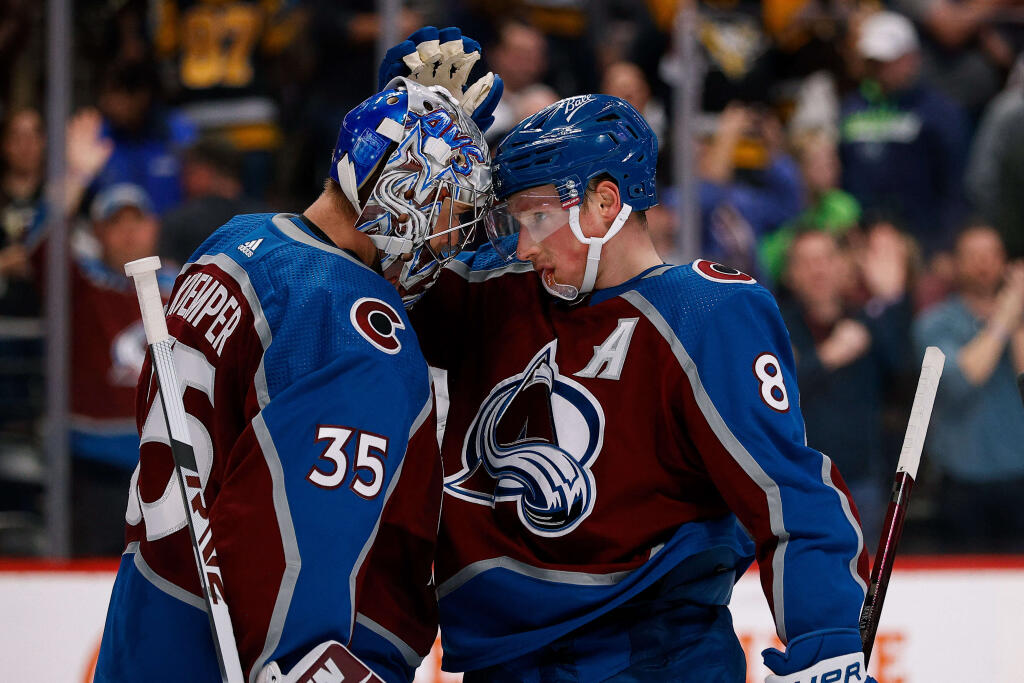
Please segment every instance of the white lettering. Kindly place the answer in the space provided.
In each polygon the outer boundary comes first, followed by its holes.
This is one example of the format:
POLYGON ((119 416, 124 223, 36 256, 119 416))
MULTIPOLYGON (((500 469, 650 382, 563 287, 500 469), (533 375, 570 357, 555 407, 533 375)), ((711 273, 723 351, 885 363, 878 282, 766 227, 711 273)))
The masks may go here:
POLYGON ((185 317, 184 313, 189 306, 191 301, 195 296, 198 290, 203 287, 206 282, 211 279, 210 275, 201 272, 189 290, 185 293, 173 314, 185 317))
POLYGON ((231 317, 226 323, 213 343, 213 346, 219 356, 221 355, 224 346, 228 338, 237 326, 241 318, 241 310, 237 308, 237 303, 233 298, 229 304, 233 303, 236 307, 231 317))
POLYGON ((195 313, 204 305, 207 299, 212 292, 219 284, 211 275, 204 284, 197 287, 195 296, 186 309, 184 305, 180 314, 185 319, 190 322, 195 313))
POLYGON ((171 315, 180 302, 183 296, 191 287, 199 276, 199 273, 193 273, 187 277, 175 295, 167 310, 168 311, 167 315, 171 315))
POLYGON ((203 319, 203 318, 216 313, 224 306, 228 298, 228 293, 227 288, 223 285, 218 283, 218 287, 207 300, 207 304, 204 308, 193 315, 194 319, 191 321, 194 326, 198 327, 203 319))
POLYGON ((633 318, 619 319, 617 327, 600 346, 594 346, 594 355, 586 367, 574 374, 578 377, 589 378, 598 378, 616 380, 620 378, 631 338, 639 319, 633 318))

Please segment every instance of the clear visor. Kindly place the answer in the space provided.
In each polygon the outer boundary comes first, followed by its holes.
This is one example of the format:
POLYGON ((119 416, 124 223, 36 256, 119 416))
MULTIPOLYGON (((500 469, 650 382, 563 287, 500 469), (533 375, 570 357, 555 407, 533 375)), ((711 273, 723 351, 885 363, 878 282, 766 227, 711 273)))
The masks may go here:
POLYGON ((501 257, 507 260, 514 260, 521 241, 528 243, 540 243, 569 225, 569 210, 562 207, 560 199, 557 195, 543 195, 519 194, 507 201, 495 204, 485 215, 483 221, 488 239, 501 257))

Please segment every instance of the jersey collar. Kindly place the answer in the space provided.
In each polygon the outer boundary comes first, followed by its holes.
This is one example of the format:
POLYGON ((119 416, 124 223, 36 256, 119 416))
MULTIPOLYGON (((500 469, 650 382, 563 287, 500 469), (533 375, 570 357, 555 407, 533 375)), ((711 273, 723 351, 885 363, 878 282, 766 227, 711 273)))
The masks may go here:
POLYGON ((610 299, 618 296, 624 292, 635 288, 636 284, 641 280, 659 275, 672 266, 669 264, 663 263, 651 267, 626 281, 615 286, 595 291, 590 297, 588 305, 596 305, 610 299))

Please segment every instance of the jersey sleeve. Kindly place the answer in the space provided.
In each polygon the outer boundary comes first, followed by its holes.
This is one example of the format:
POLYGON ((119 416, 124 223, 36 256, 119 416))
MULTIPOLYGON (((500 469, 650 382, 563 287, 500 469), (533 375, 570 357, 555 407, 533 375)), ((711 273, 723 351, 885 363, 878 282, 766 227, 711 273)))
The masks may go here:
POLYGON ((370 652, 376 661, 388 661, 392 670, 405 670, 408 680, 432 647, 437 635, 438 612, 433 575, 433 562, 440 518, 442 474, 436 437, 435 412, 432 406, 411 438, 400 480, 383 512, 374 543, 359 575, 356 622, 352 642, 353 648, 366 658, 370 652), (407 590, 395 590, 396 586, 408 586, 407 590))
MULTIPOLYGON (((288 290, 285 277, 255 285, 243 270, 224 257, 190 272, 210 274, 238 304, 242 315, 223 344, 216 325, 208 331, 199 307, 210 306, 215 294, 203 294, 172 296, 167 321, 177 341, 176 364, 186 383, 186 410, 194 420, 193 437, 208 445, 210 460, 206 498, 240 658, 249 681, 268 661, 277 660, 285 671, 317 644, 330 639, 349 645, 386 680, 411 680, 413 655, 429 651, 416 627, 427 629, 431 643, 436 629, 429 570, 440 500, 439 456, 433 434, 429 378, 410 325, 393 290, 347 289, 316 288, 307 295, 288 290), (390 544, 387 553, 406 564, 387 573, 390 611, 383 616, 373 607, 360 608, 363 589, 386 590, 365 577, 385 574, 375 549, 380 542, 390 544), (354 639, 359 608, 388 633, 360 652, 354 639), (386 336, 363 319, 367 310, 393 315, 392 336, 386 336), (391 619, 395 609, 410 610, 391 619)), ((143 547, 147 560, 156 567, 174 567, 167 578, 199 595, 187 537, 170 528, 173 545, 158 540, 143 547)), ((145 450, 140 486, 169 476, 169 450, 145 450)), ((160 497, 156 488, 143 491, 143 501, 160 497)))
MULTIPOLYGON (((393 355, 350 333, 349 309, 358 306, 345 298, 321 295, 328 310, 342 311, 324 333, 289 334, 282 328, 276 336, 287 341, 286 357, 322 358, 324 365, 298 376, 274 371, 286 359, 268 351, 263 360, 268 378, 269 401, 253 419, 229 457, 224 482, 211 514, 214 528, 224 529, 222 558, 230 600, 242 605, 242 616, 261 609, 264 618, 240 627, 244 662, 257 670, 270 659, 290 664, 319 642, 332 639, 346 644, 352 641, 361 586, 358 579, 381 534, 410 562, 430 561, 430 535, 407 525, 396 491, 439 462, 436 447, 409 451, 411 437, 427 423, 432 408, 427 371, 415 350, 415 339, 407 324, 396 337, 408 348, 393 355), (268 547, 275 547, 276 570, 254 581, 268 547), (399 368, 414 352, 421 367, 408 375, 399 368), (347 337, 343 352, 333 355, 338 345, 327 338, 347 337)), ((403 664, 410 658, 401 646, 409 636, 400 631, 371 650, 355 652, 387 680, 408 680, 410 672, 403 664)), ((427 581, 415 585, 407 574, 388 586, 400 604, 410 605, 422 602, 427 581)), ((440 486, 430 489, 429 480, 417 482, 440 499, 440 486)), ((281 328, 295 323, 286 318, 281 328)))
POLYGON ((382 515, 404 475, 405 453, 412 418, 398 412, 373 416, 362 392, 353 390, 360 374, 374 382, 372 370, 347 367, 343 361, 303 379, 259 412, 229 455, 225 480, 211 511, 212 526, 220 533, 218 543, 226 584, 244 664, 259 667, 272 659, 288 662, 324 639, 349 643, 355 623, 356 579, 374 543, 382 515))
POLYGON ((706 467, 721 494, 755 542, 763 589, 774 615, 778 636, 785 643, 816 634, 833 633, 847 643, 857 632, 858 617, 865 595, 868 563, 856 510, 838 470, 828 457, 806 446, 791 345, 775 301, 765 289, 749 285, 720 285, 737 291, 720 301, 707 316, 692 349, 692 366, 686 371, 694 399, 687 410, 686 421, 706 467))

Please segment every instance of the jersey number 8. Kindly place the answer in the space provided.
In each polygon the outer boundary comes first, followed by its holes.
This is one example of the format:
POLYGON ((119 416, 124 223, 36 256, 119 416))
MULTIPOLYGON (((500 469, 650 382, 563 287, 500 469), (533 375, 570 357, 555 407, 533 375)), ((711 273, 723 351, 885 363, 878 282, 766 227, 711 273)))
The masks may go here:
POLYGON ((759 355, 755 360, 753 367, 753 371, 760 384, 760 395, 765 404, 777 412, 786 412, 789 408, 788 394, 785 386, 780 364, 776 356, 767 352, 759 355))

